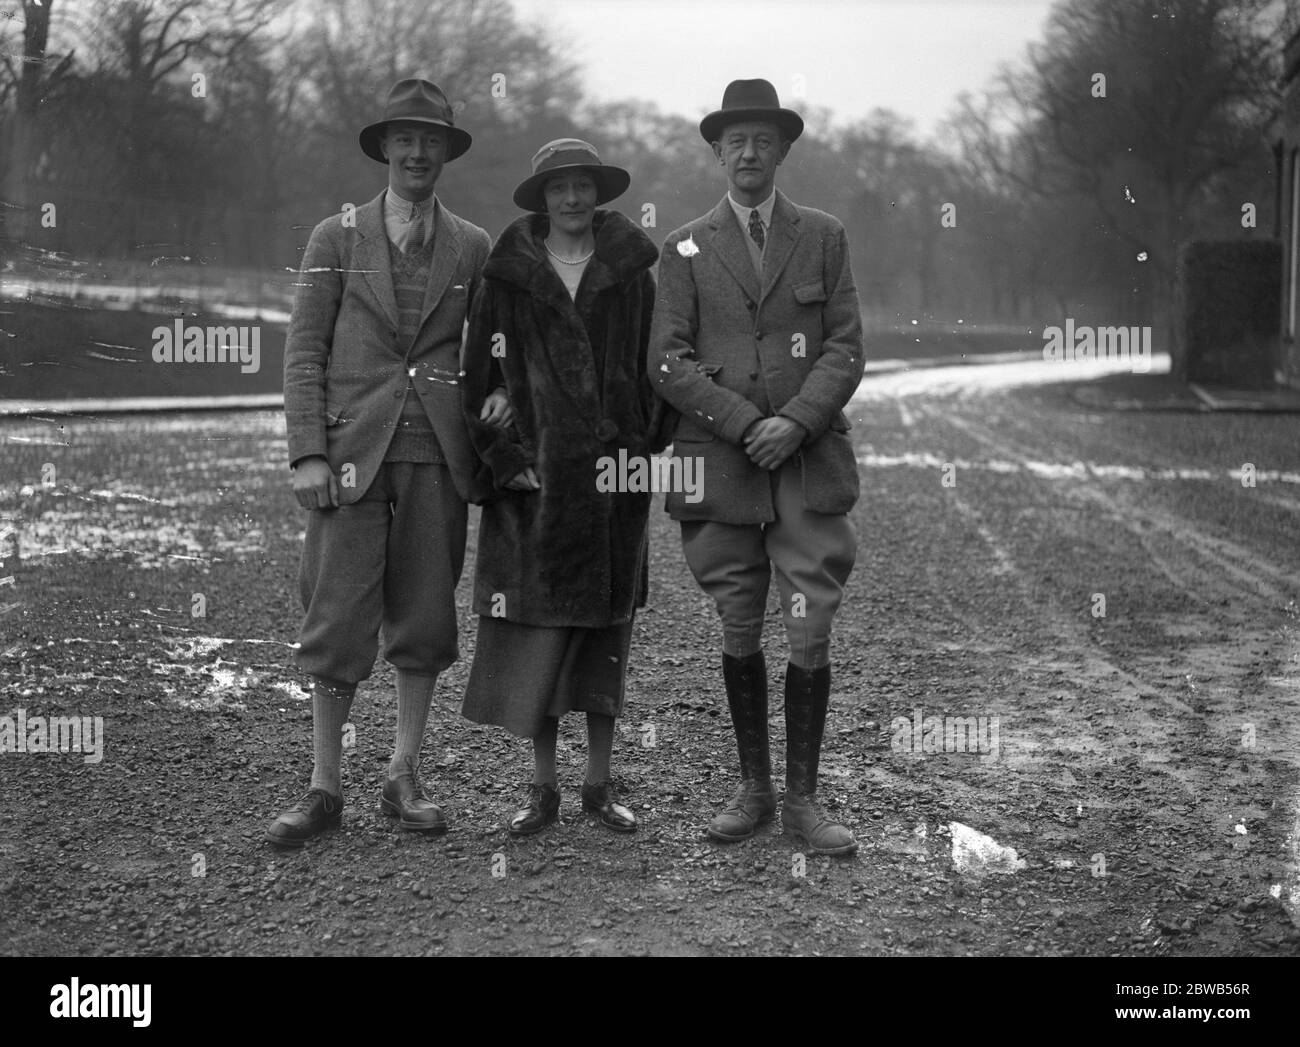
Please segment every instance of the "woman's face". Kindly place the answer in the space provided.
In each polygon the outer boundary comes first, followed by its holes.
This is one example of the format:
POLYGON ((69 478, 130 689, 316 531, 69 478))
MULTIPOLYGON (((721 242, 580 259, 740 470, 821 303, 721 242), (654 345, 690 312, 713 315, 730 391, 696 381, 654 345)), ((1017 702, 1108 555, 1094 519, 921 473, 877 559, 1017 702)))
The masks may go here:
POLYGON ((595 181, 583 168, 559 173, 547 180, 544 189, 544 199, 552 227, 575 237, 584 235, 591 229, 598 191, 595 181))

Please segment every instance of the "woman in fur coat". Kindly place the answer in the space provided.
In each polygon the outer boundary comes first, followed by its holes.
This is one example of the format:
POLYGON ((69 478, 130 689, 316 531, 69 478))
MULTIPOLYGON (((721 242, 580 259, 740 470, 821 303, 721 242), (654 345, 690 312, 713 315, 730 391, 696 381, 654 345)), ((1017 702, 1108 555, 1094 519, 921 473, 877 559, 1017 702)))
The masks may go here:
POLYGON ((586 713, 589 751, 581 805, 614 831, 634 832, 636 817, 619 800, 609 775, 615 719, 623 709, 626 671, 635 609, 645 604, 649 492, 610 490, 611 464, 662 450, 645 360, 655 286, 650 270, 658 254, 651 240, 621 213, 597 208, 628 189, 629 173, 601 162, 593 146, 572 138, 543 145, 532 161, 533 174, 515 190, 514 202, 529 213, 506 227, 489 256, 471 311, 464 362, 463 402, 477 451, 492 473, 496 495, 483 506, 478 538, 474 606, 481 619, 462 713, 473 722, 498 725, 533 741, 534 773, 527 800, 509 823, 512 835, 533 834, 557 819, 560 805, 556 760, 558 717, 571 710, 586 713))

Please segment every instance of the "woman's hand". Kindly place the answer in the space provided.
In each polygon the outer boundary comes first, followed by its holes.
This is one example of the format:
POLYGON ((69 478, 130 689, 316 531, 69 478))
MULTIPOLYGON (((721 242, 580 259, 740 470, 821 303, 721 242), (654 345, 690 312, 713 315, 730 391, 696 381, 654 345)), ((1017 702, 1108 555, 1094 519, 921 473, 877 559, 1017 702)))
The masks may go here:
POLYGON ((509 427, 515 421, 515 414, 506 395, 504 387, 497 387, 486 399, 480 412, 480 420, 485 423, 501 429, 509 427))
POLYGON ((506 489, 528 492, 540 490, 540 484, 533 467, 529 466, 505 483, 506 489))

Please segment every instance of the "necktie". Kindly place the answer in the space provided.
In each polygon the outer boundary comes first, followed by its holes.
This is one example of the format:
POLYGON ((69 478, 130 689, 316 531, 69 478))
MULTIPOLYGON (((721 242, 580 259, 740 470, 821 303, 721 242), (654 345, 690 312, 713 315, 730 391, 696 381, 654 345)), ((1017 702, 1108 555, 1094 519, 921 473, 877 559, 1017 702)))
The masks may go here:
POLYGON ((407 235, 404 251, 407 255, 417 252, 423 247, 425 238, 425 226, 422 210, 416 205, 412 206, 412 215, 407 235))
POLYGON ((761 251, 765 248, 765 234, 762 221, 758 211, 755 209, 750 212, 748 223, 748 233, 761 251))

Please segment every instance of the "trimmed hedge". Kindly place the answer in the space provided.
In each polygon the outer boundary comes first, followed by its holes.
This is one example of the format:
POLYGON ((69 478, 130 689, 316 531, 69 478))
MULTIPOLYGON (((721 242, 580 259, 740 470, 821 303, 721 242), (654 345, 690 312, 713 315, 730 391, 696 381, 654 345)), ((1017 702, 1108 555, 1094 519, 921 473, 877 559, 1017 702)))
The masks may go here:
POLYGON ((1256 389, 1272 384, 1279 358, 1282 246, 1278 240, 1235 240, 1231 241, 1190 241, 1184 244, 1179 258, 1176 292, 1178 343, 1172 365, 1173 373, 1184 380, 1256 389))

